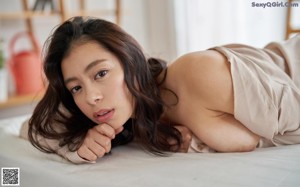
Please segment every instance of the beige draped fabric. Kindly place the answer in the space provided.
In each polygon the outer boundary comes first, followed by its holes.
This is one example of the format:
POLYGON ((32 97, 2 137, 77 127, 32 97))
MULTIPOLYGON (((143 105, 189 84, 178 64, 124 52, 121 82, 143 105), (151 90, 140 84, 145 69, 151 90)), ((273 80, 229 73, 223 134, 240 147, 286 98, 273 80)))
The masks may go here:
POLYGON ((267 146, 271 143, 275 145, 294 144, 300 143, 300 53, 300 35, 283 42, 273 42, 269 44, 264 48, 260 49, 244 45, 236 44, 227 45, 213 48, 226 56, 231 65, 231 72, 233 81, 234 93, 234 116, 248 128, 255 133, 262 137, 261 146, 267 146))

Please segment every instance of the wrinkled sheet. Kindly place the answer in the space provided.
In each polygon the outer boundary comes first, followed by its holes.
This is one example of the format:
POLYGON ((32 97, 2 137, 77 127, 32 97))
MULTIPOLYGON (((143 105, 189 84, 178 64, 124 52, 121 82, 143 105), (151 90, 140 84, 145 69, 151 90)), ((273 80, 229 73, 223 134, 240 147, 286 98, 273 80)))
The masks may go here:
POLYGON ((27 116, 22 116, 3 120, 0 120, 0 167, 20 167, 20 187, 93 187, 97 186, 114 187, 120 186, 125 187, 168 187, 166 186, 179 187, 205 187, 209 186, 220 187, 234 186, 253 187, 270 187, 279 186, 300 187, 300 145, 295 145, 265 148, 258 148, 255 152, 241 153, 177 153, 167 157, 159 157, 151 155, 143 151, 134 143, 124 146, 115 148, 110 155, 98 160, 96 164, 88 164, 76 165, 69 162, 54 154, 47 154, 40 152, 31 146, 29 142, 18 137, 21 124, 27 116))
POLYGON ((262 144, 268 145, 272 144, 277 145, 293 144, 300 143, 300 53, 300 34, 287 41, 281 42, 272 42, 262 49, 240 44, 232 44, 213 48, 226 56, 231 67, 231 73, 233 82, 234 96, 234 116, 249 129, 255 133, 261 136, 263 140, 262 144))

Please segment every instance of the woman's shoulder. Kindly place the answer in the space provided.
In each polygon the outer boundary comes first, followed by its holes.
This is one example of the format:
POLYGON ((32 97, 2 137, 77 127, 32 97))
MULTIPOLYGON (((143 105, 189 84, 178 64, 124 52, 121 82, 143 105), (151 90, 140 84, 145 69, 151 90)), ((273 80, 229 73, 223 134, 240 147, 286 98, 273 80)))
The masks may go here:
POLYGON ((218 51, 212 50, 208 50, 204 51, 198 51, 185 54, 176 59, 176 60, 169 65, 169 69, 188 70, 194 70, 194 68, 205 71, 210 70, 210 68, 214 68, 223 64, 226 60, 224 56, 220 53, 218 51))
POLYGON ((204 51, 200 51, 188 53, 180 57, 170 64, 168 68, 171 75, 180 79, 183 80, 185 79, 189 81, 193 80, 200 81, 207 81, 208 79, 214 78, 216 74, 220 73, 225 70, 228 69, 228 63, 226 58, 220 53, 214 50, 208 50, 204 51))
MULTIPOLYGON (((181 87, 181 90, 184 90, 191 95, 197 96, 199 98, 203 99, 208 107, 213 108, 219 109, 222 103, 231 103, 232 99, 232 83, 230 69, 230 64, 224 56, 220 53, 216 51, 212 50, 203 51, 190 53, 182 56, 175 61, 170 65, 170 69, 168 71, 168 75, 176 85, 181 87)), ((221 110, 227 110, 226 108, 221 110)))

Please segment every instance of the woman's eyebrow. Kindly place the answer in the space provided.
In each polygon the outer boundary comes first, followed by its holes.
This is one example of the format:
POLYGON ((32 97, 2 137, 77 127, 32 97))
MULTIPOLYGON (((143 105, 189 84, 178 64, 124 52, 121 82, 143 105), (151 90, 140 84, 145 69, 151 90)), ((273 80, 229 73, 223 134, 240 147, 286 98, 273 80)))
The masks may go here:
MULTIPOLYGON (((95 60, 90 63, 85 67, 84 72, 85 73, 86 73, 92 69, 92 68, 101 63, 107 60, 105 59, 98 59, 96 60, 95 60)), ((77 79, 76 77, 71 77, 64 80, 65 85, 66 85, 71 82, 74 81, 78 80, 77 79)))
POLYGON ((98 64, 103 62, 107 60, 105 59, 98 59, 93 61, 89 64, 88 64, 84 70, 85 74, 87 72, 95 66, 98 65, 98 64))

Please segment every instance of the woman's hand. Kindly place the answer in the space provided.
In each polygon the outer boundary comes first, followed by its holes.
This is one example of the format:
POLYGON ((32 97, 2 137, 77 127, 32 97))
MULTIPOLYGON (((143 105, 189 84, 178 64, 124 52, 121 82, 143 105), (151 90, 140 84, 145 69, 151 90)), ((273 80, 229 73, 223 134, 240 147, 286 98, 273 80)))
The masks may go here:
MULTIPOLYGON (((184 152, 184 153, 188 152, 188 150, 190 146, 192 138, 192 133, 187 127, 180 125, 175 125, 177 126, 173 126, 181 133, 182 139, 182 141, 179 150, 176 151, 179 152, 184 152)), ((175 140, 170 140, 169 142, 171 145, 174 144, 175 144, 175 140)), ((173 150, 175 150, 177 147, 174 145, 174 149, 170 148, 173 150)))
POLYGON ((115 138, 115 136, 123 130, 123 127, 120 128, 116 130, 111 127, 110 125, 106 124, 100 124, 88 130, 87 134, 83 142, 83 143, 77 151, 77 152, 80 157, 89 161, 94 161, 98 158, 102 157, 106 154, 104 153, 109 153, 111 149, 111 140, 115 138))

